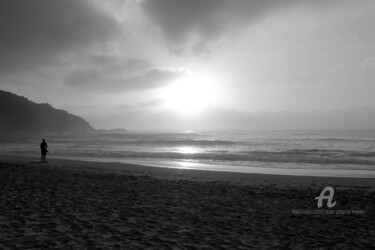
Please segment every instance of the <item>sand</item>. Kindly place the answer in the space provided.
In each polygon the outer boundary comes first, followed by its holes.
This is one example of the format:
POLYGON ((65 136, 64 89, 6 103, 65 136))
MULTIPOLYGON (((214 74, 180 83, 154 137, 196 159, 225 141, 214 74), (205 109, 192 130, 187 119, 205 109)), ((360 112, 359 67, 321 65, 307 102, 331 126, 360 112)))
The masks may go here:
POLYGON ((0 156, 0 249, 41 249, 52 248, 75 249, 213 249, 367 249, 375 248, 375 179, 357 178, 335 178, 249 174, 161 168, 122 164, 75 161, 52 159, 46 164, 32 163, 35 159, 24 157, 0 156), (337 204, 331 209, 324 207, 318 209, 315 198, 327 184, 335 188, 334 200, 337 204))

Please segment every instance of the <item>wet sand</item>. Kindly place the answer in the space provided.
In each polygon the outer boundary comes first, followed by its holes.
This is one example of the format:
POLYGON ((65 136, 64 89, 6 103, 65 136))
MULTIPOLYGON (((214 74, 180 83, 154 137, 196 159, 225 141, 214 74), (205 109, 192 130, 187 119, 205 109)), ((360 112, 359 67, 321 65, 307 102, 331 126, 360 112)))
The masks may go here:
POLYGON ((22 157, 0 156, 0 249, 41 249, 50 248, 83 249, 107 248, 128 249, 281 249, 369 249, 375 247, 375 179, 365 178, 340 178, 249 174, 161 168, 114 163, 103 163, 49 159, 49 163, 36 163, 37 159, 22 157), (329 210, 326 206, 319 209, 315 199, 327 184, 335 188, 334 200, 337 204, 329 210), (310 214, 316 212, 325 214, 310 214))

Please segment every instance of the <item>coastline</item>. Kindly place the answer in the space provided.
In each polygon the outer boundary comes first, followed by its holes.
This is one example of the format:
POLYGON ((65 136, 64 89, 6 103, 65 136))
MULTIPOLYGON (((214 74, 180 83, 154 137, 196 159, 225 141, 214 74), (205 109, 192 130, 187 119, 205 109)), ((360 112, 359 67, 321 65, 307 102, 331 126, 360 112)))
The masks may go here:
POLYGON ((375 222, 374 178, 360 178, 297 176, 220 172, 196 170, 150 167, 130 164, 78 161, 48 158, 49 163, 37 163, 36 158, 8 156, 0 156, 0 212, 0 248, 9 249, 44 249, 48 248, 93 249, 97 248, 116 249, 269 249, 367 249, 375 248, 374 230, 373 226, 375 222), (315 199, 326 185, 332 186, 335 191, 334 199, 337 203, 333 209, 319 208, 315 199))
POLYGON ((21 156, 13 155, 0 155, 0 162, 6 162, 20 164, 28 166, 34 166, 53 167, 79 171, 88 171, 93 173, 112 174, 123 174, 139 176, 147 176, 170 180, 210 181, 221 181, 236 185, 266 185, 287 186, 303 187, 314 186, 341 186, 364 187, 375 188, 375 178, 369 178, 336 177, 330 176, 309 176, 277 174, 267 173, 268 174, 234 172, 178 168, 149 166, 138 164, 131 164, 116 162, 109 162, 87 161, 53 158, 49 158, 49 163, 39 163, 38 157, 21 156))
POLYGON ((147 175, 153 177, 170 180, 212 181, 222 181, 237 185, 265 185, 288 186, 322 186, 326 185, 339 186, 368 187, 375 188, 375 178, 362 178, 326 176, 311 176, 297 175, 275 174, 269 172, 265 173, 250 173, 191 169, 153 166, 149 166, 138 164, 132 164, 117 162, 107 162, 91 161, 75 160, 56 158, 49 158, 49 163, 38 163, 39 159, 35 157, 11 155, 0 155, 0 162, 6 162, 20 164, 30 166, 38 166, 53 167, 81 171, 79 170, 89 171, 94 173, 111 174, 123 174, 139 176, 147 175))

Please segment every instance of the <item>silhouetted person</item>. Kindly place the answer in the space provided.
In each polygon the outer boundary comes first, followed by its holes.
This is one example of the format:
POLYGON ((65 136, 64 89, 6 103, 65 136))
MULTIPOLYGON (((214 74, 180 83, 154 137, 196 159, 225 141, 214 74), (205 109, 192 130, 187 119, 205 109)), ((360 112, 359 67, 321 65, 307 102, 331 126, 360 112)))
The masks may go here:
POLYGON ((41 162, 45 162, 46 161, 45 157, 46 159, 46 155, 48 151, 48 149, 47 151, 48 146, 44 138, 41 144, 40 143, 41 153, 41 162))

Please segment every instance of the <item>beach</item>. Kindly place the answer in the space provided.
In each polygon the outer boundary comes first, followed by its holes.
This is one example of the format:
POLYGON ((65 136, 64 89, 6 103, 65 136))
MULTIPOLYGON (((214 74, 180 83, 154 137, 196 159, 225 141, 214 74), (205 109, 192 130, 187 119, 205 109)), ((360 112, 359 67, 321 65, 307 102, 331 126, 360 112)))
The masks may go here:
POLYGON ((0 249, 44 249, 48 248, 81 249, 107 248, 112 249, 297 249, 367 249, 375 247, 375 180, 371 178, 360 178, 300 176, 222 172, 152 167, 130 164, 49 159, 47 164, 38 163, 38 159, 28 157, 0 156, 0 249), (333 186, 335 206, 330 209, 325 206, 318 208, 316 198, 326 186, 333 186))
POLYGON ((200 1, 168 0, 0 0, 0 250, 59 249, 221 250, 244 249, 375 249, 375 28, 375 0, 349 1, 204 0, 200 1))

